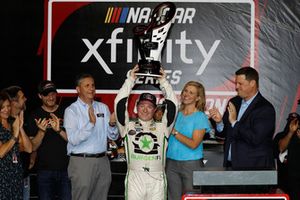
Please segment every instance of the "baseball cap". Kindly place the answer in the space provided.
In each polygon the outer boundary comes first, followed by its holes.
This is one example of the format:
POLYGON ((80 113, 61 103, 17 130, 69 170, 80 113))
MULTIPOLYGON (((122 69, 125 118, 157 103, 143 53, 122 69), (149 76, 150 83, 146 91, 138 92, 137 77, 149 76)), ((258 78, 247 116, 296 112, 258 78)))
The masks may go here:
POLYGON ((293 112, 289 114, 287 120, 290 121, 296 118, 300 121, 300 115, 298 113, 294 112, 293 112))
POLYGON ((57 93, 56 87, 54 83, 53 82, 48 80, 45 80, 41 82, 40 83, 38 86, 38 92, 44 96, 46 96, 51 92, 55 92, 57 93))
POLYGON ((157 104, 157 109, 162 109, 160 110, 164 111, 166 107, 166 102, 164 101, 161 103, 157 104))
POLYGON ((156 108, 156 98, 153 94, 147 93, 142 93, 140 96, 137 104, 138 104, 142 101, 147 101, 151 102, 156 108))

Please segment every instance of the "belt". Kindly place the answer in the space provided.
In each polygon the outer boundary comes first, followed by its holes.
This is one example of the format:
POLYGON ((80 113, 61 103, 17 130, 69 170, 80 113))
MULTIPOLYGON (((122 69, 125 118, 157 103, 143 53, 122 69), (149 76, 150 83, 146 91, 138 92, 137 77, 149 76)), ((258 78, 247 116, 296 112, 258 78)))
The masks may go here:
POLYGON ((81 157, 87 157, 94 158, 98 158, 106 156, 106 152, 102 152, 104 153, 91 154, 85 153, 77 153, 76 154, 74 153, 69 154, 72 156, 81 157))

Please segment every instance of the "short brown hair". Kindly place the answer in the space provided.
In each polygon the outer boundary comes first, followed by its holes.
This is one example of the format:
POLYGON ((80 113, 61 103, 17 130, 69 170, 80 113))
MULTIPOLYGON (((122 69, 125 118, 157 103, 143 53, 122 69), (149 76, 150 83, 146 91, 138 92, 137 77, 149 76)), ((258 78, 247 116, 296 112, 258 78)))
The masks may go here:
POLYGON ((255 80, 258 88, 259 84, 259 76, 257 71, 253 68, 249 66, 241 68, 235 72, 235 75, 245 75, 246 80, 251 81, 251 80, 255 80))

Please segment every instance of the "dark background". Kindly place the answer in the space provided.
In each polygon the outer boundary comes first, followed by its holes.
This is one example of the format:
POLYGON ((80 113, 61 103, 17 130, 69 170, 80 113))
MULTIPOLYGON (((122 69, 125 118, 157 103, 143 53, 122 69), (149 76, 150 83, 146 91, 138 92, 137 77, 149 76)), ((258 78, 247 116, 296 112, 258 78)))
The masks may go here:
POLYGON ((1 6, 2 8, 0 13, 1 19, 1 31, 0 35, 1 45, 1 69, 0 88, 2 89, 11 85, 19 85, 24 88, 26 95, 28 99, 27 103, 28 109, 31 109, 37 101, 36 89, 39 82, 43 77, 42 56, 38 56, 37 52, 43 31, 43 5, 44 1, 40 0, 31 0, 25 1, 17 0, 15 1, 4 1, 1 6))

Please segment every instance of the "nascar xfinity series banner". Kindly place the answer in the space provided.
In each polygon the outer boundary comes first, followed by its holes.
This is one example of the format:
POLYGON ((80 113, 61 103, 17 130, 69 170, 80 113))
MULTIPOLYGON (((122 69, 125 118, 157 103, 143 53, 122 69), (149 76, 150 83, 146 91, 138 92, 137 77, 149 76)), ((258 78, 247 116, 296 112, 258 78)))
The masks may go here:
MULTIPOLYGON (((295 35, 289 29, 295 16, 283 14, 290 12, 281 10, 280 5, 270 12, 265 8, 272 5, 262 5, 258 1, 246 0, 197 0, 185 1, 175 0, 176 10, 175 18, 162 52, 161 59, 163 67, 167 73, 167 78, 179 94, 185 83, 191 80, 199 81, 206 87, 207 107, 217 106, 223 113, 229 98, 235 95, 234 78, 234 72, 244 66, 250 66, 256 68, 260 74, 260 89, 264 96, 272 102, 277 110, 279 125, 290 110, 284 110, 282 106, 288 106, 295 110, 299 96, 299 69, 291 63, 290 51, 293 51, 295 35), (290 85, 284 90, 282 84, 290 85), (285 52, 281 52, 280 48, 286 48, 285 52), (282 17, 289 19, 289 21, 283 21, 282 17), (285 76, 283 82, 281 76, 285 76), (277 12, 278 17, 273 14, 277 12)), ((90 1, 50 0, 46 6, 47 13, 45 24, 47 50, 44 55, 45 61, 45 78, 52 80, 57 84, 60 93, 67 94, 72 94, 76 93, 74 84, 76 76, 83 72, 90 73, 95 77, 97 93, 104 96, 113 98, 125 80, 127 71, 133 67, 139 60, 138 50, 133 37, 133 28, 138 25, 147 25, 151 16, 151 12, 161 1, 108 1, 96 0, 90 1)), ((149 89, 157 92, 155 79, 148 77, 139 79, 139 85, 136 89, 136 94, 149 89)), ((111 106, 112 102, 105 102, 111 106)))

